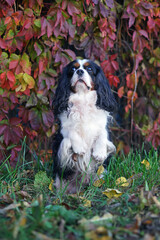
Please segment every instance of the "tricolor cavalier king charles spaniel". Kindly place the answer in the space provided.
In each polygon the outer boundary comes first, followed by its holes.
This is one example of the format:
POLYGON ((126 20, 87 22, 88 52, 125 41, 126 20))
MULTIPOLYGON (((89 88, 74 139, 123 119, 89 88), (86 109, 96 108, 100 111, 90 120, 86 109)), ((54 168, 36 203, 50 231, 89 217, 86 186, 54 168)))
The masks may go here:
POLYGON ((112 93, 108 82, 101 68, 93 62, 85 59, 81 60, 78 59, 68 64, 64 69, 58 83, 53 103, 55 116, 59 119, 60 128, 55 137, 53 146, 54 164, 54 173, 56 176, 55 186, 58 188, 66 186, 66 193, 74 193, 79 190, 80 186, 89 184, 91 176, 96 176, 97 167, 105 162, 109 155, 115 151, 115 146, 110 140, 109 135, 108 124, 111 117, 110 113, 114 111, 116 106, 116 102, 112 93))

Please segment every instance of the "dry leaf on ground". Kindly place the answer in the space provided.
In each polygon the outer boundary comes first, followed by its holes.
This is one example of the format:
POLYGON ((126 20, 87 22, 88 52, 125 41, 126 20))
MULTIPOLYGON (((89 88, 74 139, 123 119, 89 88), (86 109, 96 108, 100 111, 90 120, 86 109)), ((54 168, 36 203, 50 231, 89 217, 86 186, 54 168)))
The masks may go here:
POLYGON ((102 193, 110 199, 115 198, 119 198, 123 193, 116 189, 111 189, 109 188, 104 191, 102 193))

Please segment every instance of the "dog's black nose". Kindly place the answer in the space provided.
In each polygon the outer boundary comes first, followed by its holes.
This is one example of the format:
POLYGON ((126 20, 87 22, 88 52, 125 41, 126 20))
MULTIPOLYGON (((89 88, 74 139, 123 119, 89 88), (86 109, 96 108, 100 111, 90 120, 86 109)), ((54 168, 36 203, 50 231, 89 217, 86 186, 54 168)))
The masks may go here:
POLYGON ((82 69, 78 69, 76 73, 79 75, 77 76, 82 76, 84 72, 82 69))

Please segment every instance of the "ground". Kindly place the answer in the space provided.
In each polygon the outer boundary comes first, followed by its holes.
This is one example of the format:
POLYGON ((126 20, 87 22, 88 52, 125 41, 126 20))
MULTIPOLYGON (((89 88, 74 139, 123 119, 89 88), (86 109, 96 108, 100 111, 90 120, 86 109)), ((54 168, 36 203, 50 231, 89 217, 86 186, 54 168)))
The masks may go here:
MULTIPOLYGON (((135 153, 130 152, 128 156, 121 155, 112 157, 109 165, 107 174, 104 174, 103 179, 95 183, 91 181, 90 185, 87 189, 83 189, 78 193, 74 195, 65 195, 65 189, 60 191, 56 191, 53 186, 51 161, 43 162, 37 159, 26 160, 22 152, 15 169, 11 167, 7 159, 0 167, 0 239, 17 239, 24 240, 37 239, 48 240, 63 239, 102 240, 123 239, 138 240, 142 239, 147 240, 159 239, 160 231, 160 180, 159 176, 160 172, 160 158, 157 151, 153 149, 147 153, 143 150, 135 153)), ((102 168, 98 171, 103 172, 102 168)))

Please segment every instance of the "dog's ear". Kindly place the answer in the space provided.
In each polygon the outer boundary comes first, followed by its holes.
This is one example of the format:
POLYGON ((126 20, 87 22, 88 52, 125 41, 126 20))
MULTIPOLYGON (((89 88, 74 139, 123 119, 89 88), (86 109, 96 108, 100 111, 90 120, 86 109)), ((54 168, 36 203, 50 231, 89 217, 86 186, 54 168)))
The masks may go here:
POLYGON ((68 66, 66 66, 63 70, 62 74, 59 79, 57 89, 56 87, 55 97, 54 95, 53 105, 54 113, 56 116, 66 110, 67 110, 69 97, 70 95, 70 88, 71 88, 70 84, 70 80, 67 75, 68 71, 68 66))
POLYGON ((117 104, 107 79, 104 74, 101 68, 97 65, 96 66, 96 74, 95 85, 95 89, 97 92, 97 106, 102 109, 109 112, 114 112, 117 108, 117 104))

